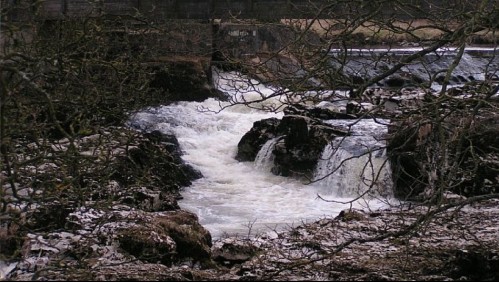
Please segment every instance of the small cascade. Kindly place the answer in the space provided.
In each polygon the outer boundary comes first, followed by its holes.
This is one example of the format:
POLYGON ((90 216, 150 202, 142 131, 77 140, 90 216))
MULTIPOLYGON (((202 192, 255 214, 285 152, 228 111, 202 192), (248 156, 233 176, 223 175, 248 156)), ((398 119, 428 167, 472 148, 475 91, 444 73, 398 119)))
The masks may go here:
MULTIPOLYGON (((326 146, 316 168, 314 179, 321 186, 327 188, 326 192, 338 197, 355 197, 364 196, 375 197, 377 196, 388 197, 392 195, 392 185, 390 165, 386 156, 386 150, 384 142, 379 140, 376 136, 367 135, 368 126, 353 132, 353 136, 349 136, 336 139, 326 146), (363 132, 366 135, 358 134, 363 132)), ((370 123, 371 130, 375 123, 370 123)))
POLYGON ((261 170, 263 171, 270 172, 274 165, 274 157, 273 150, 276 144, 281 138, 282 137, 277 137, 267 141, 262 147, 256 157, 254 163, 256 168, 261 170))
MULTIPOLYGON (((380 75, 397 64, 405 57, 416 52, 422 51, 422 48, 410 48, 392 49, 376 48, 374 49, 353 49, 349 50, 337 49, 330 50, 330 55, 332 59, 331 64, 334 68, 341 69, 347 75, 354 77, 371 78, 380 75), (347 58, 343 60, 346 54, 347 58)), ((436 90, 440 88, 445 78, 445 72, 452 65, 459 50, 455 48, 442 48, 425 55, 404 66, 392 75, 385 79, 377 83, 377 86, 386 87, 413 87, 423 85, 429 86, 436 90)), ((499 61, 497 55, 497 48, 477 48, 467 47, 464 51, 463 55, 453 72, 448 85, 460 85, 477 80, 480 81, 485 79, 485 74, 492 73, 499 67, 499 61)))

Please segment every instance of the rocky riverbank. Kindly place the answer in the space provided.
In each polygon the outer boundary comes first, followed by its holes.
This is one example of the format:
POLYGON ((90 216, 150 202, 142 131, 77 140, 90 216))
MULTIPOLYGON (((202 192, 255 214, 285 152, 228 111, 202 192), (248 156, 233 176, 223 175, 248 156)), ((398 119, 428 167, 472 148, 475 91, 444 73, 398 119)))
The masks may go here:
MULTIPOLYGON (((158 132, 143 133, 124 127, 102 129, 100 133, 72 140, 62 139, 47 147, 38 142, 28 142, 19 145, 19 157, 32 162, 16 177, 17 183, 6 182, 3 187, 7 194, 3 200, 8 203, 3 217, 0 238, 0 248, 2 252, 1 279, 25 280, 36 279, 49 279, 51 270, 55 268, 73 269, 75 275, 83 272, 87 275, 94 275, 99 272, 84 272, 97 266, 107 267, 111 264, 124 262, 134 256, 136 260, 170 265, 187 257, 203 261, 210 258, 211 236, 198 222, 194 214, 180 210, 177 201, 180 197, 181 188, 191 184, 192 180, 202 177, 200 173, 182 161, 180 148, 175 136, 162 134, 158 132), (69 153, 80 158, 79 170, 81 186, 77 187, 67 184, 68 178, 65 174, 71 168, 67 161, 69 153), (50 150, 53 162, 39 161, 35 158, 45 150, 50 150), (43 187, 33 186, 33 178, 46 181, 40 183, 43 187)), ((107 279, 96 275, 94 279, 107 279)), ((8 179, 6 174, 2 174, 3 178, 8 179)))
MULTIPOLYGON (((104 127, 97 133, 72 139, 61 139, 50 144, 26 140, 17 146, 19 161, 26 164, 16 177, 17 183, 4 182, 8 212, 2 216, 0 278, 7 280, 320 280, 498 280, 499 255, 498 235, 499 201, 495 190, 497 151, 492 145, 497 135, 497 116, 493 100, 476 119, 486 121, 488 126, 475 126, 468 136, 475 146, 475 155, 483 160, 477 168, 485 178, 466 178, 477 186, 489 189, 469 193, 458 189, 442 193, 438 199, 421 198, 416 202, 408 202, 383 210, 345 210, 337 218, 325 218, 281 232, 271 231, 246 237, 235 237, 212 240, 210 233, 200 225, 196 215, 180 209, 177 203, 184 187, 203 175, 182 161, 180 148, 175 136, 154 131, 143 132, 124 127, 104 127), (78 164, 79 186, 68 185, 67 173, 76 165, 69 160, 76 156, 81 160, 78 164), (40 154, 50 158, 39 159, 40 154)), ((399 103, 395 111, 386 105, 394 94, 375 93, 361 103, 370 103, 372 109, 349 107, 343 109, 325 108, 290 107, 282 120, 261 121, 242 139, 239 158, 244 161, 255 159, 255 153, 267 140, 285 134, 283 153, 309 148, 308 154, 294 153, 312 162, 317 159, 322 147, 332 138, 345 135, 346 131, 323 124, 321 119, 401 114, 426 99, 424 94, 409 104, 399 103)), ((393 130, 404 137, 404 130, 416 130, 416 139, 404 138, 404 153, 416 157, 415 152, 424 152, 434 143, 421 141, 431 136, 424 125, 417 128, 401 124, 402 130, 393 130)), ((445 104, 459 110, 476 104, 475 100, 463 100, 456 95, 465 94, 477 99, 485 98, 473 93, 473 88, 464 88, 445 104)), ((280 163, 280 172, 297 171, 297 167, 284 168, 295 161, 280 163)), ((409 160, 425 165, 424 155, 409 160)), ((427 192, 425 187, 416 187, 412 194, 427 192)), ((451 121, 456 122, 466 117, 453 115, 451 121)), ((471 164, 467 160, 460 169, 464 171, 471 164)), ((310 172, 311 166, 304 166, 302 173, 310 172)), ((10 179, 5 171, 0 177, 10 179)))
POLYGON ((346 210, 335 218, 324 218, 313 223, 293 228, 284 233, 271 233, 253 240, 229 239, 214 244, 228 250, 232 245, 243 246, 243 250, 254 248, 255 257, 231 269, 232 276, 226 278, 235 278, 237 274, 247 279, 292 280, 473 280, 497 280, 499 266, 497 236, 498 200, 494 199, 476 204, 457 206, 441 212, 432 213, 438 210, 423 206, 402 206, 380 211, 363 212, 354 210, 346 210), (426 222, 425 217, 431 215, 432 220, 426 222))
POLYGON ((14 280, 177 280, 181 281, 204 280, 274 280, 278 281, 319 280, 447 280, 498 280, 499 271, 499 247, 497 239, 499 219, 499 201, 495 199, 458 204, 449 197, 448 206, 436 207, 403 205, 380 211, 345 210, 337 218, 325 218, 278 233, 271 230, 253 237, 224 238, 211 243, 209 236, 195 221, 195 216, 185 212, 145 212, 121 205, 106 213, 93 209, 79 209, 71 214, 73 223, 79 222, 83 225, 79 231, 62 230, 43 234, 28 234, 23 249, 24 259, 2 263, 2 279, 14 280))
MULTIPOLYGON (((3 35, 0 147, 0 280, 381 280, 498 280, 498 155, 497 88, 486 90, 490 85, 478 84, 477 91, 466 89, 437 95, 416 93, 414 101, 400 98, 399 93, 370 93, 365 97, 357 97, 338 112, 324 110, 336 102, 325 97, 306 97, 310 88, 326 90, 336 89, 350 90, 375 78, 371 59, 360 66, 369 73, 358 73, 358 64, 340 64, 353 72, 337 72, 329 62, 344 62, 345 51, 330 57, 333 45, 323 49, 317 44, 328 38, 310 34, 295 41, 295 31, 272 29, 264 32, 253 57, 237 65, 265 83, 289 87, 291 102, 322 102, 323 109, 289 108, 282 121, 272 120, 264 138, 257 127, 239 160, 248 162, 269 138, 283 136, 277 151, 279 166, 275 174, 291 176, 310 174, 324 146, 334 138, 342 138, 347 133, 320 123, 324 117, 400 117, 400 122, 393 121, 394 141, 407 140, 388 147, 404 157, 398 164, 397 177, 406 177, 396 186, 408 189, 398 196, 408 201, 384 210, 344 210, 337 218, 324 218, 279 232, 273 230, 244 237, 213 239, 194 214, 180 209, 177 201, 182 197, 182 189, 201 177, 201 173, 182 160, 182 152, 175 136, 157 132, 138 131, 124 125, 130 114, 146 107, 178 101, 202 101, 208 98, 228 99, 211 84, 211 46, 206 27, 189 29, 195 42, 186 39, 181 26, 160 30, 140 24, 136 29, 113 22, 89 19, 35 23, 26 42, 14 32, 3 35), (299 49, 286 48, 287 42, 297 42, 299 49), (319 56, 318 60, 307 59, 311 51, 319 56), (315 46, 302 50, 305 40, 315 46), (171 50, 181 51, 186 56, 172 55, 171 50)), ((413 76, 398 72, 378 86, 399 88, 435 82, 470 83, 483 77, 480 69, 480 76, 413 76)), ((378 44, 361 35, 352 42, 351 32, 342 33, 341 46, 363 43, 378 44)), ((375 60, 383 73, 401 62, 397 60, 375 60)), ((239 31, 230 35, 239 49, 244 36, 253 34, 239 31)), ((490 70, 497 67, 497 61, 485 61, 490 70)), ((436 64, 422 60, 423 67, 436 64)))
MULTIPOLYGON (((210 234, 199 223, 196 215, 179 209, 177 202, 184 187, 203 175, 182 161, 178 142, 175 137, 155 131, 146 133, 123 127, 112 127, 95 134, 73 140, 62 139, 46 148, 40 143, 27 141, 19 146, 19 155, 33 163, 18 176, 15 191, 6 183, 5 190, 9 191, 9 211, 0 235, 3 259, 0 265, 2 279, 13 280, 267 280, 498 280, 499 259, 498 231, 499 205, 497 194, 459 195, 445 191, 437 201, 405 202, 384 210, 344 210, 337 218, 325 218, 281 232, 271 231, 244 237, 235 237, 212 240, 210 234), (60 158, 67 158, 69 153, 83 157, 85 162, 80 163, 81 187, 66 186, 64 172, 72 168, 60 158), (39 162, 29 156, 40 155, 40 150, 51 150, 54 162, 39 162), (28 187, 32 177, 42 178, 44 187, 28 187)), ((288 143, 299 136, 288 131, 304 129, 292 124, 321 116, 330 111, 304 113, 296 109, 289 109, 288 122, 274 127, 288 133, 288 143)), ((475 135, 484 140, 492 136, 494 127, 475 135)), ((495 154, 488 154, 487 158, 493 166, 495 154)), ((495 120, 493 112, 486 110, 489 119, 495 120)), ((497 180, 492 177, 486 184, 497 180)))

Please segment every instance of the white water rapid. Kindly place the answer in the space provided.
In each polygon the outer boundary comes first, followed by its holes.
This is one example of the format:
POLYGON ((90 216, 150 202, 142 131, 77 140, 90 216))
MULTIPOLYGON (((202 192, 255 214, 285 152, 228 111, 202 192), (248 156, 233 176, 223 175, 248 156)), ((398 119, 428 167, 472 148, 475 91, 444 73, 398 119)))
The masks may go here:
MULTIPOLYGON (((243 135, 252 128, 253 122, 270 117, 282 117, 281 113, 267 113, 240 105, 228 108, 218 113, 213 112, 199 111, 200 108, 208 108, 216 110, 225 103, 210 99, 203 102, 182 102, 172 105, 147 110, 136 115, 133 119, 134 124, 145 130, 158 130, 176 135, 184 153, 183 159, 201 172, 204 176, 182 191, 183 200, 179 201, 181 208, 195 212, 199 217, 200 223, 209 230, 214 238, 220 237, 226 234, 253 235, 325 217, 333 217, 351 205, 328 202, 318 199, 318 194, 340 201, 347 201, 353 198, 352 194, 339 197, 331 192, 330 188, 320 183, 306 185, 295 179, 276 176, 270 173, 271 147, 276 140, 271 140, 261 151, 256 162, 238 162, 235 158, 238 143, 243 135)), ((245 99, 257 99, 260 95, 241 82, 234 82, 235 74, 226 72, 223 78, 219 78, 218 83, 220 88, 232 95, 237 95, 235 89, 243 90, 245 99)), ((359 200, 353 206, 359 208, 378 208, 384 204, 373 200, 359 200)), ((252 85, 267 95, 273 93, 273 89, 258 85, 252 85)), ((265 103, 279 103, 275 99, 265 103)))
POLYGON ((341 138, 336 138, 331 144, 327 145, 317 166, 314 178, 322 186, 329 187, 331 194, 339 197, 369 195, 374 197, 379 196, 391 197, 393 184, 391 178, 390 165, 386 157, 386 145, 383 138, 387 131, 388 120, 379 119, 375 120, 371 119, 363 119, 359 120, 332 120, 328 121, 331 125, 341 126, 350 128, 351 135, 341 138))

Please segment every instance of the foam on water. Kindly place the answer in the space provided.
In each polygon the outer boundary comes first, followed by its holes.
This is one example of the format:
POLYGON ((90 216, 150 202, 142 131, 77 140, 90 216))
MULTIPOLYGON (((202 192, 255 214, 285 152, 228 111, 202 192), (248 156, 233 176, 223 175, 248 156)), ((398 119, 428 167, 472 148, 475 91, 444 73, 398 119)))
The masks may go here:
MULTIPOLYGON (((295 179, 276 176, 269 172, 271 164, 266 159, 272 157, 271 151, 272 141, 268 145, 258 162, 238 162, 235 158, 238 143, 243 135, 250 130, 254 122, 265 118, 282 117, 282 113, 269 113, 242 106, 229 107, 220 112, 212 111, 199 111, 200 108, 218 109, 227 105, 213 99, 208 99, 203 102, 181 102, 174 105, 160 107, 137 114, 132 121, 135 125, 148 130, 159 130, 166 133, 175 133, 184 152, 183 159, 200 171, 204 176, 182 191, 183 200, 179 201, 181 208, 195 212, 199 217, 200 223, 208 229, 215 238, 225 234, 247 234, 251 227, 252 234, 268 231, 273 228, 299 224, 303 221, 318 219, 325 216, 335 216, 342 210, 351 206, 347 204, 331 203, 318 199, 317 195, 324 192, 324 187, 317 185, 307 185, 295 179)), ((249 86, 241 80, 229 83, 219 80, 223 87, 218 87, 231 95, 244 95, 249 99, 257 99, 261 94, 270 95, 276 91, 260 84, 249 86), (258 87, 259 93, 255 93, 252 87, 258 87), (244 94, 235 89, 246 89, 244 94)), ((238 76, 234 73, 224 74, 224 81, 238 76)), ((374 201, 369 203, 373 209, 383 204, 374 201)), ((348 201, 352 197, 334 197, 335 200, 348 201)), ((368 203, 360 200, 355 206, 360 208, 368 203)), ((278 104, 278 99, 265 102, 278 104)))

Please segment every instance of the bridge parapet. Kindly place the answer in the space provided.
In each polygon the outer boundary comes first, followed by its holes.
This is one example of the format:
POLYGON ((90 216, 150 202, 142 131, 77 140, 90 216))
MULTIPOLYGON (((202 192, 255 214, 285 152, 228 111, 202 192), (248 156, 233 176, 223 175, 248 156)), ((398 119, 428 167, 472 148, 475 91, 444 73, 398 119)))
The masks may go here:
MULTIPOLYGON (((214 19, 228 19, 232 18, 245 19, 257 19, 264 20, 286 18, 309 18, 315 16, 317 9, 327 1, 323 0, 122 0, 44 0, 39 3, 36 10, 37 17, 44 19, 57 19, 65 17, 78 17, 95 16, 104 14, 117 15, 135 15, 140 14, 150 18, 175 19, 199 19, 203 20, 214 19)), ((12 1, 2 0, 2 7, 9 7, 14 8, 9 17, 19 19, 30 15, 34 10, 20 9, 13 6, 25 1, 27 7, 32 2, 25 0, 12 1)))
MULTIPOLYGON (((115 15, 135 15, 140 14, 149 18, 166 19, 196 19, 200 20, 219 19, 248 19, 269 20, 289 18, 320 18, 343 17, 357 17, 362 13, 366 14, 375 10, 379 12, 378 16, 385 16, 403 18, 417 18, 423 16, 427 13, 437 13, 439 17, 444 17, 448 9, 467 11, 471 9, 472 2, 465 1, 450 5, 445 0, 418 0, 386 1, 364 1, 358 2, 322 0, 121 0, 46 0, 42 1, 20 0, 0 0, 4 9, 24 3, 26 8, 36 2, 37 8, 36 14, 43 19, 56 19, 64 17, 81 17, 106 14, 115 15), (322 9, 323 13, 319 13, 322 9)), ((13 9, 10 18, 21 18, 33 13, 28 9, 13 9)), ((489 5, 493 7, 495 1, 488 1, 489 5)))

